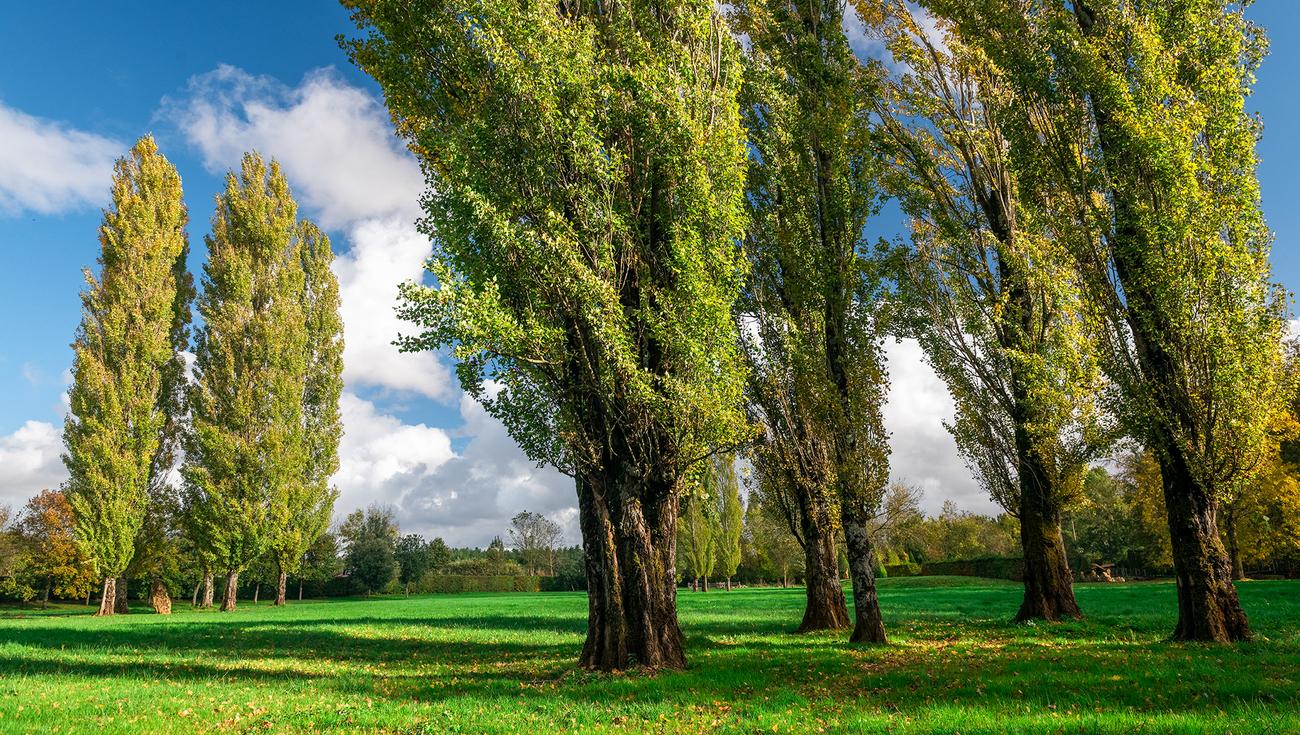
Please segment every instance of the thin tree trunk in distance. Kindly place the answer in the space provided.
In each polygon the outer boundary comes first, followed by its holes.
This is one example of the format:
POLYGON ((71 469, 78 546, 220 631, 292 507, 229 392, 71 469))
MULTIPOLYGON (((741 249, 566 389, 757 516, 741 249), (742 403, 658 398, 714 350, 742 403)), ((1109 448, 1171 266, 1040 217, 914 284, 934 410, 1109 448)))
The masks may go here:
POLYGON ((48 602, 50 591, 50 584, 47 583, 44 588, 43 592, 41 609, 46 610, 48 606, 48 602))
POLYGON ((115 585, 114 610, 118 614, 125 614, 129 613, 129 602, 128 598, 129 586, 129 581, 127 577, 121 575, 118 579, 115 585))
POLYGON ((117 579, 111 576, 105 576, 103 584, 103 591, 100 606, 96 616, 110 616, 115 614, 116 584, 117 579))
POLYGON ((222 612, 235 611, 237 607, 237 590, 239 573, 234 571, 228 572, 225 594, 220 609, 222 612))
POLYGON ((1225 532, 1228 543, 1228 552, 1232 567, 1232 579, 1237 580, 1245 580, 1244 566, 1238 542, 1235 510, 1230 509, 1224 514, 1225 526, 1225 532))
POLYGON ((287 576, 286 572, 281 569, 278 579, 276 600, 274 604, 277 606, 282 606, 286 604, 287 576))
POLYGON ((255 606, 258 604, 260 593, 260 582, 255 582, 255 591, 252 602, 255 606))
POLYGON ((303 581, 301 577, 300 578, 298 588, 298 601, 302 602, 303 598, 303 581))
POLYGON ((192 600, 192 608, 198 608, 200 590, 202 589, 202 580, 200 580, 196 585, 193 591, 192 600))

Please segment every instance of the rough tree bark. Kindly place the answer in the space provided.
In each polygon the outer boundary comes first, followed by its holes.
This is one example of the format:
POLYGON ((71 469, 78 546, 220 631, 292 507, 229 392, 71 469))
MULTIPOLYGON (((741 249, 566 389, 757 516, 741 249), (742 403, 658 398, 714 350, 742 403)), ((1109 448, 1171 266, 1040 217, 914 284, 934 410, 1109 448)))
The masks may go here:
POLYGON ((235 611, 237 607, 237 590, 239 573, 235 571, 230 571, 227 576, 225 593, 220 608, 220 612, 235 611))
MULTIPOLYGON (((1148 168, 1102 95, 1089 94, 1104 165, 1112 179, 1122 183, 1109 189, 1113 202, 1114 271, 1126 297, 1126 316, 1142 377, 1151 384, 1164 413, 1159 419, 1167 423, 1152 428, 1147 442, 1156 453, 1161 470, 1178 592, 1179 619, 1171 638, 1178 640, 1224 642, 1247 640, 1251 637, 1248 621, 1231 580, 1231 564, 1219 538, 1214 494, 1193 476, 1189 459, 1174 435, 1175 426, 1186 435, 1198 436, 1200 427, 1191 408, 1181 363, 1165 339, 1178 333, 1165 317, 1158 300, 1141 278, 1141 258, 1160 249, 1143 226, 1140 184, 1148 168)), ((1086 2, 1076 2, 1073 9, 1084 37, 1096 37, 1106 32, 1093 9, 1086 2)))
POLYGON ((203 579, 203 589, 201 603, 201 607, 205 609, 210 609, 214 603, 214 574, 210 571, 205 571, 203 579))
POLYGON ((853 590, 855 621, 850 639, 851 643, 887 643, 888 639, 879 605, 875 575, 875 553, 871 544, 868 525, 869 517, 864 513, 850 511, 847 502, 842 513, 842 520, 853 590))
POLYGON ((1072 579, 1061 529, 1061 510, 1058 494, 1043 463, 1033 448, 1025 428, 1025 422, 1017 420, 1016 424, 1017 468, 1020 495, 1019 512, 1024 569, 1024 598, 1015 619, 1020 622, 1036 619, 1055 621, 1065 618, 1082 618, 1082 613, 1073 594, 1072 579))
POLYGON ((172 613, 172 602, 168 589, 160 578, 155 578, 151 580, 150 597, 150 603, 152 607, 157 614, 168 615, 172 613))
POLYGON ((105 576, 103 583, 103 592, 99 609, 94 616, 110 616, 115 614, 116 584, 117 579, 111 576, 105 576))
POLYGON ((1227 642, 1249 640, 1251 636, 1247 617, 1240 605, 1236 589, 1232 582, 1232 565, 1222 544, 1217 526, 1216 504, 1212 496, 1197 485, 1189 472, 1185 458, 1177 451, 1158 452, 1169 524, 1178 595, 1179 619, 1172 636, 1173 640, 1227 642))
POLYGON ((816 497, 811 493, 797 490, 799 519, 805 559, 806 606, 798 631, 839 630, 849 626, 849 616, 843 590, 838 578, 838 559, 833 526, 830 522, 830 511, 824 498, 816 497))
POLYGON ((676 613, 675 534, 678 498, 674 487, 647 487, 641 492, 626 485, 628 479, 618 477, 618 467, 612 467, 599 478, 578 478, 577 485, 589 600, 588 633, 580 658, 581 667, 604 671, 617 671, 632 667, 680 669, 685 667, 683 640, 676 613))
POLYGON ((202 579, 196 585, 193 591, 192 598, 192 608, 197 608, 199 603, 199 594, 201 590, 202 586, 202 579))
POLYGON ((114 598, 114 611, 118 614, 125 614, 129 613, 129 602, 128 598, 129 586, 129 579, 125 576, 120 576, 115 583, 114 598))
POLYGON ((275 606, 282 606, 286 604, 287 574, 282 568, 279 573, 277 585, 277 592, 275 602, 275 606))
POLYGON ((1237 529, 1237 516, 1235 507, 1230 505, 1225 508, 1224 517, 1224 532, 1227 542, 1227 550, 1231 564, 1233 579, 1239 581, 1245 579, 1244 565, 1238 540, 1237 529))

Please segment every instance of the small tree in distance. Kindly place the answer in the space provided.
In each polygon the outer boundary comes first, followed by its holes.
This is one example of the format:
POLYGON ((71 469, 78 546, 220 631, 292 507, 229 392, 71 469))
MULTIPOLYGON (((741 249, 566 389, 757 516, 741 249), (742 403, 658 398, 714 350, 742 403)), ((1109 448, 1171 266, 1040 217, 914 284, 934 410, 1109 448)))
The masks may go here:
POLYGON ((545 566, 549 575, 554 576, 554 561, 555 549, 564 533, 558 524, 542 515, 531 511, 522 511, 512 518, 509 533, 510 544, 521 556, 528 574, 532 576, 539 575, 541 567, 545 566))

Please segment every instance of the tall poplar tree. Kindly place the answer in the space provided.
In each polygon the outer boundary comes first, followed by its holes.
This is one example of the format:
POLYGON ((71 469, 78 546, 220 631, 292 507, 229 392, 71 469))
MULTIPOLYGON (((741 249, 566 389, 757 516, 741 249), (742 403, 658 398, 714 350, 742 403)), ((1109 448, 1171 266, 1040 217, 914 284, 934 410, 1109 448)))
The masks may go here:
POLYGON ((874 10, 874 25, 904 70, 889 79, 876 105, 881 154, 890 164, 886 183, 910 217, 914 243, 897 270, 903 330, 918 339, 936 373, 946 382, 956 408, 956 419, 948 426, 965 458, 993 499, 1019 519, 1025 564, 1024 596, 1017 620, 1080 617, 1061 530, 1061 511, 1080 496, 1085 465, 1106 450, 1108 435, 1095 399, 1102 387, 1094 342, 1084 328, 1079 279, 1061 239, 1035 201, 1023 198, 1001 121, 1013 102, 995 70, 977 53, 952 36, 944 47, 927 36, 902 0, 858 0, 858 6, 874 10))
POLYGON ((834 542, 836 526, 843 531, 854 591, 854 642, 884 642, 886 638, 875 588, 875 557, 869 532, 888 479, 888 444, 881 413, 888 381, 884 363, 878 285, 862 230, 878 208, 878 169, 872 152, 864 100, 875 94, 875 76, 857 62, 843 30, 845 3, 841 0, 790 3, 779 0, 744 0, 735 5, 736 30, 750 40, 743 112, 752 150, 747 196, 752 222, 745 246, 751 258, 751 280, 737 311, 752 372, 751 396, 767 431, 756 460, 769 479, 787 478, 800 516, 809 596, 802 629, 841 627, 843 623, 834 542))
POLYGON ((192 283, 185 265, 188 252, 187 217, 178 171, 159 152, 152 137, 145 136, 115 166, 111 208, 105 212, 100 230, 100 274, 85 271, 87 288, 83 295, 83 315, 76 341, 69 416, 64 431, 68 499, 76 514, 78 539, 103 580, 103 597, 98 615, 112 615, 116 579, 128 569, 149 504, 151 483, 159 482, 159 457, 167 453, 176 416, 169 401, 185 343, 192 283))
POLYGON ((734 456, 728 454, 715 458, 715 470, 717 478, 716 511, 718 519, 717 528, 718 539, 716 544, 717 564, 720 574, 724 577, 727 591, 731 591, 732 579, 741 561, 744 524, 744 508, 740 495, 740 487, 735 471, 734 456))
POLYGON ((744 272, 738 242, 742 230, 745 147, 735 100, 740 77, 738 45, 711 0, 617 0, 611 3, 435 0, 414 6, 402 0, 345 0, 364 37, 344 43, 353 60, 379 82, 399 132, 423 162, 430 186, 425 198, 427 232, 435 238, 434 287, 407 286, 405 315, 428 330, 404 343, 408 350, 455 346, 460 383, 502 421, 529 455, 575 475, 590 597, 587 635, 580 664, 603 670, 685 666, 675 598, 678 501, 690 469, 721 446, 737 442, 745 424, 739 398, 744 376, 730 314, 744 272), (489 379, 500 392, 485 393, 489 379))
POLYGON ((239 176, 229 173, 214 214, 198 309, 204 323, 197 333, 195 380, 190 392, 191 422, 185 472, 191 519, 228 581, 221 610, 235 610, 239 574, 270 547, 276 524, 284 512, 285 496, 303 486, 307 452, 303 401, 308 369, 308 337, 304 312, 306 280, 303 264, 303 231, 289 187, 277 163, 268 168, 258 154, 245 154, 239 176))
POLYGON ((1266 46, 1263 34, 1244 17, 1244 3, 1229 0, 1020 2, 1009 0, 926 0, 925 5, 954 20, 963 36, 986 53, 1012 83, 1022 113, 1012 139, 1013 149, 1030 159, 1040 194, 1074 222, 1074 252, 1103 349, 1103 365, 1116 390, 1113 405, 1129 433, 1151 449, 1159 463, 1176 575, 1179 617, 1173 636, 1181 640, 1231 641, 1250 638, 1249 624, 1232 583, 1231 563, 1220 539, 1217 516, 1221 499, 1267 454, 1268 428, 1279 406, 1284 299, 1271 279, 1268 261, 1271 240, 1260 207, 1255 145, 1260 129, 1244 104, 1266 46))
POLYGON ((338 282, 331 269, 333 254, 328 238, 313 223, 300 223, 299 244, 304 280, 302 312, 306 334, 306 366, 302 391, 303 450, 301 479, 278 486, 271 505, 270 549, 278 571, 276 606, 285 604, 287 576, 298 571, 304 555, 318 536, 327 529, 338 493, 329 483, 338 468, 338 448, 342 433, 339 399, 342 391, 343 339, 338 282))

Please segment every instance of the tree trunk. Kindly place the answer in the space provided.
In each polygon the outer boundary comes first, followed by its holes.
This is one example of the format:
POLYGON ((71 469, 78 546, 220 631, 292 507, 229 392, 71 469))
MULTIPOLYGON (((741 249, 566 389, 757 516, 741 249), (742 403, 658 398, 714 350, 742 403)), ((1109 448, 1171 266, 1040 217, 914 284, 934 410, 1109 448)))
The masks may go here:
POLYGON ((823 501, 800 494, 801 521, 805 558, 806 606, 798 631, 836 630, 848 627, 850 623, 842 586, 839 581, 837 552, 833 529, 823 501))
POLYGON ((103 592, 99 609, 95 616, 110 616, 115 614, 116 584, 117 579, 111 576, 105 576, 103 584, 103 592))
POLYGON ((203 583, 201 579, 196 585, 193 592, 192 599, 192 608, 197 608, 199 603, 199 594, 202 588, 203 583))
POLYGON ((201 607, 205 609, 210 609, 214 603, 214 574, 210 571, 205 571, 203 579, 203 591, 201 603, 201 607))
POLYGON ((255 592, 252 601, 254 605, 258 604, 260 593, 260 582, 255 582, 255 592))
POLYGON ((239 573, 235 571, 229 571, 227 577, 225 594, 221 606, 219 610, 224 612, 235 611, 237 607, 237 590, 239 573))
POLYGON ((1061 531, 1060 502, 1053 484, 1034 450, 1022 423, 1018 422, 1016 428, 1020 498, 1021 543, 1024 562, 1024 598, 1015 620, 1019 622, 1035 619, 1055 621, 1065 618, 1081 618, 1082 614, 1073 593, 1072 579, 1061 531))
POLYGON ((303 581, 300 576, 298 588, 298 601, 302 602, 303 598, 303 581))
POLYGON ((726 591, 728 592, 732 591, 732 579, 729 575, 726 579, 725 586, 726 591))
POLYGON ((700 590, 703 592, 708 592, 709 588, 708 576, 701 576, 701 585, 700 590))
POLYGON ((125 614, 129 613, 129 602, 128 598, 129 586, 129 581, 127 577, 121 575, 118 579, 115 585, 114 602, 114 611, 118 614, 125 614))
POLYGON ((1225 527, 1224 529, 1228 544, 1228 552, 1232 568, 1232 579, 1237 580, 1245 580, 1244 566, 1238 542, 1236 523, 1236 513, 1234 508, 1228 508, 1224 515, 1225 527))
POLYGON ((286 604, 287 576, 286 572, 282 569, 279 573, 276 599, 274 604, 277 606, 282 606, 286 604))
MULTIPOLYGON (((1091 94, 1091 106, 1104 166, 1113 185, 1108 192, 1113 200, 1113 258, 1116 277, 1125 294, 1125 312, 1139 366, 1162 412, 1146 437, 1160 464, 1178 592, 1179 620, 1172 636, 1175 640, 1226 642, 1250 639, 1249 624, 1231 580, 1232 569, 1217 530, 1216 508, 1211 489, 1200 485, 1192 474, 1189 460, 1175 436, 1175 427, 1184 435, 1201 435, 1204 422, 1190 406, 1179 358, 1167 341, 1179 332, 1160 308, 1160 296, 1144 283, 1141 257, 1162 247, 1143 224, 1148 207, 1138 198, 1147 163, 1139 158, 1137 147, 1103 94, 1091 94)), ((1080 29, 1087 38, 1105 34, 1103 19, 1084 3, 1076 1, 1072 6, 1080 29)))
POLYGON ((163 615, 170 615, 172 611, 172 601, 170 597, 169 592, 162 580, 158 578, 154 578, 151 582, 150 597, 150 603, 156 613, 163 615))
POLYGON ((93 592, 93 587, 88 587, 85 603, 85 607, 89 607, 91 603, 93 592))
POLYGON ((579 477, 577 484, 586 576, 588 584, 588 631, 579 662, 582 667, 603 671, 618 671, 634 666, 656 669, 680 669, 685 667, 683 640, 676 613, 675 529, 677 517, 677 495, 674 487, 649 487, 640 489, 628 486, 628 477, 619 477, 618 467, 611 467, 600 477, 579 477))
POLYGON ((44 588, 43 592, 41 608, 42 610, 46 610, 48 607, 48 601, 50 593, 50 589, 51 585, 47 583, 44 588))
POLYGON ((1209 494, 1195 484, 1184 458, 1176 452, 1159 452, 1163 486, 1167 509, 1178 594, 1179 620, 1172 636, 1174 640, 1225 642, 1249 640, 1251 636, 1247 617, 1240 605, 1237 592, 1232 582, 1232 564, 1222 544, 1217 526, 1215 502, 1209 494))
POLYGON ((842 505, 842 524, 844 529, 846 550, 853 588, 855 624, 849 641, 853 643, 888 643, 887 637, 879 605, 875 576, 875 556, 871 543, 867 523, 870 519, 865 512, 851 510, 851 504, 846 500, 842 505))

